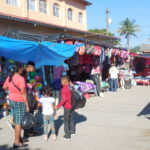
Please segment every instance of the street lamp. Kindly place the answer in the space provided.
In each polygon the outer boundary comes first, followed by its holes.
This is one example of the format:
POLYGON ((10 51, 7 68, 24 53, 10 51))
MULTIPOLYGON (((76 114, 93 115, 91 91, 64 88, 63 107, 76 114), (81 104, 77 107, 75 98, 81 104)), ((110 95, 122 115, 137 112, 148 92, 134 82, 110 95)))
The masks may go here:
POLYGON ((109 30, 109 24, 113 23, 112 22, 112 20, 113 19, 109 18, 109 13, 111 13, 111 12, 108 8, 104 11, 106 11, 106 33, 108 36, 109 30))

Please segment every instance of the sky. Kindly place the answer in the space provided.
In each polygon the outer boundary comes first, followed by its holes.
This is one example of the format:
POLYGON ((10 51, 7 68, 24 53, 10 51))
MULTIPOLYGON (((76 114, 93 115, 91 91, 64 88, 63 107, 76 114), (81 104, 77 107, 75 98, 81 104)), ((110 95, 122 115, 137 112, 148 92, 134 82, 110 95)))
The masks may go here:
MULTIPOLYGON (((150 38, 150 0, 87 0, 93 4, 87 8, 88 30, 89 29, 100 28, 98 29, 106 28, 106 15, 105 11, 107 7, 111 12, 109 15, 109 16, 112 20, 112 24, 109 25, 109 31, 113 33, 118 37, 119 37, 119 33, 118 35, 117 31, 120 26, 119 23, 127 18, 128 18, 131 20, 135 20, 137 25, 139 25, 140 30, 141 31, 137 32, 137 38, 133 37, 131 41, 131 47, 140 46, 138 45, 145 44, 150 44, 150 41, 148 41, 148 38, 150 38)), ((122 36, 121 41, 122 47, 125 47, 126 45, 126 41, 122 36)))

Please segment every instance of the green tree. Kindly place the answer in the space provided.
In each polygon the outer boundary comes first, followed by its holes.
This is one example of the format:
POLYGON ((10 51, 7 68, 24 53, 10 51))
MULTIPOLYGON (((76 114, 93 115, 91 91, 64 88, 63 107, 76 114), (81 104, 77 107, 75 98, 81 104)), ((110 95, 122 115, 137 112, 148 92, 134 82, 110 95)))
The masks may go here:
MULTIPOLYGON (((99 33, 105 35, 107 35, 107 33, 106 29, 100 29, 94 28, 96 29, 90 29, 89 32, 99 33)), ((110 32, 109 31, 108 36, 113 36, 114 38, 114 34, 110 32)))
MULTIPOLYGON (((115 37, 115 35, 114 34, 110 32, 109 31, 108 35, 106 29, 100 29, 94 28, 96 29, 90 29, 89 32, 92 32, 101 34, 110 36, 115 37)), ((118 40, 113 41, 115 42, 111 42, 115 45, 119 45, 120 43, 120 41, 118 40)))
POLYGON ((132 50, 129 51, 134 52, 137 53, 135 52, 140 52, 141 47, 140 46, 136 46, 130 49, 132 50))
POLYGON ((120 36, 124 36, 125 38, 126 40, 127 38, 127 48, 130 49, 130 41, 132 36, 137 37, 136 32, 141 30, 139 28, 139 27, 140 26, 135 24, 135 20, 129 20, 128 18, 126 19, 120 23, 120 27, 121 26, 118 31, 120 34, 120 36))

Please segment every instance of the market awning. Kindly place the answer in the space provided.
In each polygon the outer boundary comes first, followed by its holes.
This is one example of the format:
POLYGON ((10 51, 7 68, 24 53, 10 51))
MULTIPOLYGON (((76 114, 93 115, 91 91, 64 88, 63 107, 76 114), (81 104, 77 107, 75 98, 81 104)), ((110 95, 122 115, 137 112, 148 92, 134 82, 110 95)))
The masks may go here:
POLYGON ((0 56, 2 56, 12 60, 24 63, 26 63, 29 61, 35 62, 36 66, 53 65, 53 66, 60 65, 67 59, 71 57, 72 57, 75 52, 77 45, 71 45, 58 43, 46 42, 37 42, 21 40, 18 40, 2 36, 0 36, 0 56))

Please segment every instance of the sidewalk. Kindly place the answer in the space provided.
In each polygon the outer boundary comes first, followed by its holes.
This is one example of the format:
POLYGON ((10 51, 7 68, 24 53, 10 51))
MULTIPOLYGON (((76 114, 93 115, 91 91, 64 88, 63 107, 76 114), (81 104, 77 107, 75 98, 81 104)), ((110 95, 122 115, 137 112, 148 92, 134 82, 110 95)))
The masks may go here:
MULTIPOLYGON (((30 138, 28 143, 29 147, 25 150, 150 150, 150 120, 148 119, 150 112, 150 86, 140 86, 132 88, 131 90, 119 90, 115 93, 110 92, 106 93, 104 98, 94 97, 87 101, 87 106, 83 109, 77 110, 76 114, 76 118, 77 126, 76 124, 77 134, 69 141, 64 141, 62 137, 63 137, 63 115, 62 117, 63 109, 59 110, 58 113, 60 115, 59 120, 56 121, 57 127, 59 129, 58 134, 58 139, 55 143, 49 139, 48 143, 44 141, 42 135, 40 136, 30 138)), ((7 118, 0 119, 0 150, 13 150, 10 148, 13 144, 14 138, 13 132, 6 123, 7 118)))

